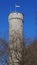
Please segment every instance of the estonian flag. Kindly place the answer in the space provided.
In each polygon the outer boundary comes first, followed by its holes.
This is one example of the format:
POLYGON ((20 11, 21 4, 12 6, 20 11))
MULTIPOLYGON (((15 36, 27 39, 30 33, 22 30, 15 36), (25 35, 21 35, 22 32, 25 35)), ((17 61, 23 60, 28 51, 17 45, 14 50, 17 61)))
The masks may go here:
POLYGON ((14 6, 17 7, 21 7, 18 5, 14 6))

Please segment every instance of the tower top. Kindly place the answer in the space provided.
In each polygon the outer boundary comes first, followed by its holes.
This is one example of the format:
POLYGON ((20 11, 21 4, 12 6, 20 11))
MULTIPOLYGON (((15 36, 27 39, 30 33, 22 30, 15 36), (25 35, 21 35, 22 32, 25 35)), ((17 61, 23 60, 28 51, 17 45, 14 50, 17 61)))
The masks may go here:
POLYGON ((24 17, 23 13, 17 12, 13 12, 11 13, 10 13, 9 17, 10 21, 12 19, 22 19, 23 21, 24 17))

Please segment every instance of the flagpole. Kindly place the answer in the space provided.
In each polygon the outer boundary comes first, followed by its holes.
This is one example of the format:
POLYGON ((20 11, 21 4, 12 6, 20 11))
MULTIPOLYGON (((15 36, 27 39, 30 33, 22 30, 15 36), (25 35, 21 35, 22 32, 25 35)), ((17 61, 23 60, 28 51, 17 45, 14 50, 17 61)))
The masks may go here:
POLYGON ((16 11, 16 3, 15 5, 15 13, 16 11))
POLYGON ((10 7, 10 13, 11 11, 11 5, 10 7))

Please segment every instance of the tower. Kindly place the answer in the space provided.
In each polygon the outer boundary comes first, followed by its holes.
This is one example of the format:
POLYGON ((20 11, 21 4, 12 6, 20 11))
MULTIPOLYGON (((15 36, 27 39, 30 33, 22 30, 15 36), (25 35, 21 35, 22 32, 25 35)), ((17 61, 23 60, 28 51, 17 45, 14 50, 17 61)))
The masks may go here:
POLYGON ((8 60, 9 65, 19 65, 21 63, 22 59, 22 53, 21 55, 23 48, 23 25, 24 17, 22 13, 17 12, 13 12, 12 14, 11 12, 8 18, 9 22, 9 62, 8 60))

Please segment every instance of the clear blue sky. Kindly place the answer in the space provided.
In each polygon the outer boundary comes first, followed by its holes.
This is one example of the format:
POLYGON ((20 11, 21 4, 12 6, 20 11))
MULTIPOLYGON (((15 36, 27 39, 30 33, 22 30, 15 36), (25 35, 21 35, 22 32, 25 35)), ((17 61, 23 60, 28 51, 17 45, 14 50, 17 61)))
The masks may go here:
POLYGON ((35 13, 37 10, 37 0, 0 0, 0 37, 6 38, 7 41, 8 37, 8 14, 13 11, 15 11, 15 4, 20 5, 20 8, 17 8, 16 11, 24 13, 24 36, 27 37, 34 38, 35 36, 35 21, 36 23, 35 19, 36 15, 35 17, 35 13))

